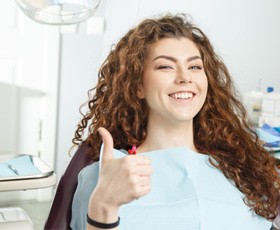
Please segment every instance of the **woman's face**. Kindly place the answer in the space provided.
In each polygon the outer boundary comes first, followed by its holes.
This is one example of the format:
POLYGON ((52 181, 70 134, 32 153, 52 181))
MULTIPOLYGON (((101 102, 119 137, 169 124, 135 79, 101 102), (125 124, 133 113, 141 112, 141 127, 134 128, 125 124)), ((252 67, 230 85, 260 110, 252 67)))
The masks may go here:
POLYGON ((192 121, 195 115, 199 112, 203 105, 206 98, 208 83, 200 53, 193 42, 186 38, 164 38, 151 46, 150 51, 144 66, 143 83, 142 87, 139 91, 139 98, 145 98, 149 107, 149 120, 177 123, 192 121))

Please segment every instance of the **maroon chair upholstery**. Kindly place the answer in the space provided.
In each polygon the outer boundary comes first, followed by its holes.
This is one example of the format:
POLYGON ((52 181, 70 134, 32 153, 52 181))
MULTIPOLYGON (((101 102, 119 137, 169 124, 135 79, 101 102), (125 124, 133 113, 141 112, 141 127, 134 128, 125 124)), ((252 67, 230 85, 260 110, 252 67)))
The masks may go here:
POLYGON ((73 198, 77 185, 77 178, 80 171, 86 166, 94 162, 92 159, 88 157, 87 152, 89 148, 86 143, 82 143, 77 150, 71 160, 59 182, 53 202, 47 219, 44 228, 46 230, 63 230, 70 229, 71 214, 72 202, 73 198))

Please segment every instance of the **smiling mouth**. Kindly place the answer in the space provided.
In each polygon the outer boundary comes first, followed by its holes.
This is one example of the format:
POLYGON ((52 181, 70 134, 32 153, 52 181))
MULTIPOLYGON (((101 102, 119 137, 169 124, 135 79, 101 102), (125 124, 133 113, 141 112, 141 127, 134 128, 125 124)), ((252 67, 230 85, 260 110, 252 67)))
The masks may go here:
POLYGON ((190 92, 179 92, 181 93, 177 93, 169 94, 169 96, 175 99, 190 99, 194 97, 194 93, 190 92))

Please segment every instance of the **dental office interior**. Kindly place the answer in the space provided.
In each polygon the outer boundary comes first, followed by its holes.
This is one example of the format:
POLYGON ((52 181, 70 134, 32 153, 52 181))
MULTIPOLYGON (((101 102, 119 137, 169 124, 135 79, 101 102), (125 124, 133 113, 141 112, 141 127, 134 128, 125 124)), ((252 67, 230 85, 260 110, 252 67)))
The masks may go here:
MULTIPOLYGON (((229 1, 217 0, 133 0, 105 0, 95 1, 95 8, 89 18, 69 24, 57 23, 53 25, 34 20, 23 11, 15 0, 0 1, 0 128, 0 165, 4 166, 14 173, 13 177, 7 179, 0 169, 0 229, 9 229, 6 224, 20 220, 31 223, 31 229, 43 229, 59 181, 75 152, 70 150, 76 126, 80 119, 79 107, 87 100, 87 91, 96 84, 98 69, 111 47, 126 31, 144 18, 168 12, 190 14, 195 22, 206 32, 218 53, 225 62, 243 99, 249 114, 269 150, 278 157, 280 146, 280 13, 280 0, 234 0, 229 1), (24 156, 31 156, 49 166, 47 176, 30 178, 26 177, 21 178, 17 170, 11 163, 24 156)), ((19 161, 19 166, 30 167, 19 161)), ((68 1, 74 4, 75 0, 68 1)))

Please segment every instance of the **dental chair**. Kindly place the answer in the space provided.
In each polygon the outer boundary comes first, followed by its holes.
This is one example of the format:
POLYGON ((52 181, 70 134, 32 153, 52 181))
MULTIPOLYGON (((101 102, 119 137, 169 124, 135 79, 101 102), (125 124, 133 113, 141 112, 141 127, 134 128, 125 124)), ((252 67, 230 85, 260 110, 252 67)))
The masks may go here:
POLYGON ((87 144, 83 142, 76 151, 59 182, 53 202, 47 219, 43 230, 63 230, 70 229, 71 214, 72 202, 75 191, 77 186, 78 180, 78 175, 81 170, 88 165, 92 164, 94 162, 89 156, 88 158, 87 152, 89 148, 87 144))
MULTIPOLYGON (((1 174, 0 183, 0 192, 27 190, 43 188, 50 187, 56 184, 56 175, 53 171, 49 171, 46 175, 42 176, 38 174, 30 176, 22 177, 20 175, 16 175, 8 179, 3 177, 1 174)), ((33 230, 34 228, 32 221, 24 210, 18 207, 11 207, 5 208, 0 207, 0 229, 11 230, 19 229, 24 230, 33 230)), ((19 174, 17 170, 12 165, 7 164, 9 168, 19 174)), ((36 161, 40 161, 39 157, 36 161)), ((25 156, 29 158, 29 155, 25 156)))

